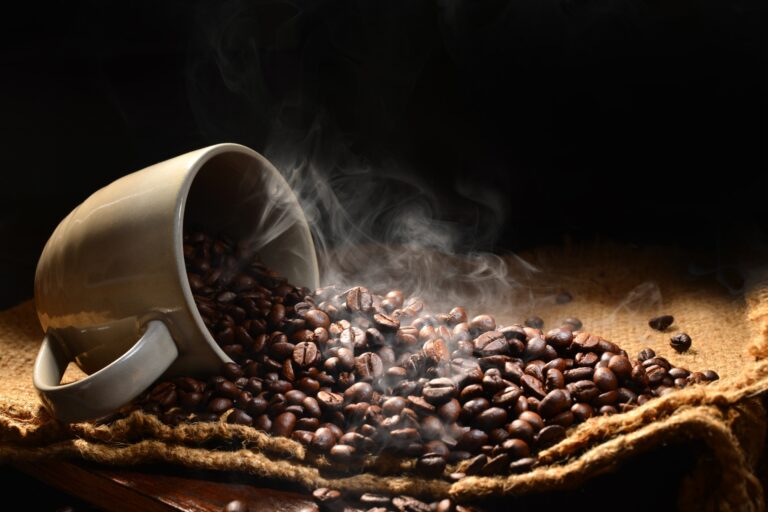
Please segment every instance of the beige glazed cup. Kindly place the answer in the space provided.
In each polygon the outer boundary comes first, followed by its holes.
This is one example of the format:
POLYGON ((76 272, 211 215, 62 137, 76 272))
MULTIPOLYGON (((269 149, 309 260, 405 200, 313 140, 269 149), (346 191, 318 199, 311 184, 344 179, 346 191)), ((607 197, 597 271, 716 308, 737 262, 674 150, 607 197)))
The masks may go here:
POLYGON ((188 153, 128 175, 95 192, 61 222, 48 241, 38 263, 35 280, 35 300, 40 323, 46 333, 34 367, 33 381, 45 406, 57 419, 70 422, 95 418, 111 413, 140 394, 162 375, 204 375, 216 372, 222 362, 230 361, 207 330, 197 310, 187 278, 183 254, 183 234, 185 226, 228 235, 246 241, 266 265, 284 274, 295 286, 318 287, 318 265, 310 231, 299 203, 277 170, 261 155, 239 144, 220 144, 188 153), (72 360, 89 376, 73 383, 60 385, 62 374, 72 360))

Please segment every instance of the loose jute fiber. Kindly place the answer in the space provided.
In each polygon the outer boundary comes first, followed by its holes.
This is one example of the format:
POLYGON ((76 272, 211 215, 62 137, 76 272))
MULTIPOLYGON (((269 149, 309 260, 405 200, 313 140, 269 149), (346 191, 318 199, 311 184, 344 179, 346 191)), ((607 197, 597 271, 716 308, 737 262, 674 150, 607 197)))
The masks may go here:
MULTIPOLYGON (((169 426, 137 410, 116 421, 65 425, 54 421, 42 408, 31 382, 31 370, 42 336, 32 301, 0 313, 0 460, 54 457, 76 457, 109 464, 135 464, 161 461, 197 468, 231 470, 293 481, 308 488, 328 486, 344 490, 398 493, 433 498, 449 495, 461 502, 492 496, 516 495, 576 488, 592 477, 620 468, 639 455, 672 443, 692 443, 700 449, 708 464, 699 463, 681 483, 678 505, 687 510, 765 510, 763 489, 757 473, 763 454, 767 423, 762 398, 768 387, 768 273, 753 269, 744 288, 735 293, 710 276, 693 277, 687 270, 687 257, 664 250, 593 247, 588 249, 542 250, 525 256, 530 265, 513 277, 518 284, 499 300, 499 310, 491 310, 501 322, 519 321, 535 312, 551 326, 564 317, 580 317, 586 329, 618 344, 632 354, 648 346, 675 364, 693 370, 715 369, 722 378, 713 384, 690 387, 661 397, 627 413, 593 418, 569 431, 567 439, 539 454, 539 465, 527 474, 467 478, 456 483, 418 478, 408 474, 415 461, 374 454, 353 468, 339 468, 290 439, 272 437, 252 428, 220 422, 169 426), (677 355, 668 345, 670 333, 659 333, 648 328, 648 318, 661 312, 675 315, 673 330, 685 331, 695 340, 689 352, 677 355), (557 304, 553 296, 565 288, 574 297, 571 303, 557 304)), ((83 376, 72 366, 65 376, 65 381, 83 376)), ((465 304, 473 314, 481 307, 465 304)))

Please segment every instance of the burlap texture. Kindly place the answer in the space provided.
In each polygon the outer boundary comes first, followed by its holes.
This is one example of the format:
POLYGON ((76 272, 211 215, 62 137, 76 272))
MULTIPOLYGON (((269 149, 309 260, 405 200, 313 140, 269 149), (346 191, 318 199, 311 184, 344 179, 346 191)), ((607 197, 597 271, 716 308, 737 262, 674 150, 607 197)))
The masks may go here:
MULTIPOLYGON (((522 272, 514 278, 520 284, 500 299, 496 315, 502 320, 519 320, 534 311, 551 324, 566 316, 580 317, 588 331, 597 333, 634 353, 647 345, 677 365, 694 370, 715 369, 722 380, 707 386, 695 386, 667 395, 625 414, 594 418, 570 430, 566 440, 540 454, 540 466, 523 475, 466 478, 456 483, 415 478, 407 473, 414 461, 371 456, 359 466, 342 473, 323 457, 315 456, 290 439, 276 438, 250 428, 224 423, 167 426, 139 411, 110 424, 86 423, 63 425, 52 420, 42 408, 31 384, 31 368, 42 336, 31 301, 0 314, 0 459, 67 456, 120 465, 162 461, 198 468, 240 470, 256 475, 292 480, 308 488, 324 485, 354 491, 402 493, 432 498, 449 494, 461 502, 493 495, 520 494, 575 488, 589 478, 619 468, 638 455, 666 443, 699 443, 716 464, 699 464, 681 485, 679 505, 688 510, 764 510, 764 491, 755 473, 764 450, 767 414, 759 398, 768 388, 768 279, 753 271, 743 293, 733 294, 710 277, 691 278, 684 256, 660 249, 599 248, 538 251, 526 258, 542 272, 522 272), (689 333, 695 341, 692 351, 676 355, 668 345, 669 333, 659 333, 647 328, 648 317, 665 311, 674 315, 676 327, 689 333), (555 304, 554 294, 565 288, 575 297, 569 304, 555 304)), ((64 380, 78 379, 80 371, 71 367, 64 380)))

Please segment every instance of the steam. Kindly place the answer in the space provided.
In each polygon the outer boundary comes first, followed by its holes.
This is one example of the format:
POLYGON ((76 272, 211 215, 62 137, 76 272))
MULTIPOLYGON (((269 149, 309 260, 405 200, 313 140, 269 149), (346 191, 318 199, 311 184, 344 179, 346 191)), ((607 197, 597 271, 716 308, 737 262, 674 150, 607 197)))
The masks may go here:
POLYGON ((518 286, 508 266, 509 260, 529 273, 536 269, 520 258, 508 258, 478 250, 472 245, 479 239, 493 238, 503 219, 501 211, 495 217, 496 223, 483 226, 477 224, 469 225, 444 220, 438 199, 425 184, 393 165, 386 169, 376 169, 362 164, 337 140, 329 143, 334 150, 330 161, 319 148, 325 143, 322 127, 315 125, 305 138, 297 143, 277 135, 265 151, 266 156, 281 170, 300 202, 311 227, 321 266, 321 284, 347 286, 362 284, 380 293, 399 288, 443 309, 470 303, 479 308, 492 302, 506 302, 512 289, 518 286))
MULTIPOLYGON (((222 110, 236 133, 252 133, 252 140, 237 140, 260 151, 281 171, 298 198, 311 228, 321 265, 321 284, 365 285, 377 293, 396 288, 420 297, 439 311, 461 304, 476 312, 515 302, 522 291, 527 304, 528 290, 522 290, 515 277, 538 271, 518 257, 493 254, 498 235, 507 215, 509 200, 490 184, 472 178, 472 169, 456 182, 435 184, 423 182, 396 160, 369 162, 352 146, 336 120, 324 116, 320 91, 300 89, 305 73, 317 72, 314 65, 344 56, 345 71, 352 79, 334 84, 335 97, 354 93, 354 87, 365 87, 371 94, 354 96, 350 101, 365 102, 359 105, 361 114, 375 117, 364 122, 387 126, 388 110, 396 111, 408 103, 410 94, 433 49, 418 29, 400 24, 399 20, 373 16, 375 26, 390 27, 379 37, 359 37, 352 40, 323 33, 323 40, 331 41, 333 47, 316 47, 295 39, 310 13, 298 5, 279 2, 272 7, 235 1, 203 5, 200 15, 200 38, 197 56, 189 62, 189 97, 200 127, 214 140, 232 140, 229 130, 219 114, 222 110), (270 51, 280 54, 281 76, 294 76, 296 83, 276 84, 270 82, 270 51), (371 69, 366 61, 368 54, 386 65, 385 69, 371 69), (210 76, 221 77, 212 83, 210 76), (290 53, 300 47, 301 53, 290 53)), ((292 227, 293 221, 272 223, 268 210, 255 246, 264 246, 292 227)), ((329 87, 318 76, 318 89, 329 87)))

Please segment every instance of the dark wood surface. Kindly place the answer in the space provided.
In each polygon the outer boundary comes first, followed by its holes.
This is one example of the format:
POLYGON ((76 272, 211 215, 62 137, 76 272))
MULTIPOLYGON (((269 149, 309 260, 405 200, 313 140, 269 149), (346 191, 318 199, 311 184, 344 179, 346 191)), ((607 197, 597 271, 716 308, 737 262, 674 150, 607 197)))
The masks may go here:
POLYGON ((250 512, 269 511, 297 512, 313 508, 313 498, 299 489, 276 482, 261 481, 247 475, 223 472, 187 470, 168 466, 146 466, 131 468, 103 466, 77 461, 44 460, 36 462, 22 462, 14 464, 18 470, 76 498, 101 509, 117 511, 169 512, 173 511, 200 512, 221 511, 228 502, 237 499, 247 502, 250 512))

